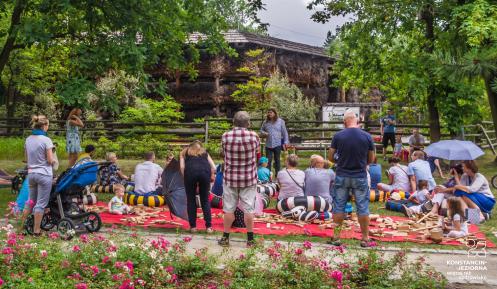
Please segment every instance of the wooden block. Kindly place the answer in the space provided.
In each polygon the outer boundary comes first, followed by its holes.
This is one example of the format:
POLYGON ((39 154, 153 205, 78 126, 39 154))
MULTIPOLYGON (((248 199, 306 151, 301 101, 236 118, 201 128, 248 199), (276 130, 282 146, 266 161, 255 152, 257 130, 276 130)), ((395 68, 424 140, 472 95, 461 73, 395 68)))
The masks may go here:
POLYGON ((375 220, 379 223, 380 223, 384 222, 384 218, 378 218, 375 220))
POLYGON ((380 217, 380 215, 378 214, 370 214, 369 217, 371 221, 377 221, 380 217))
POLYGON ((410 226, 408 225, 400 225, 396 228, 400 231, 408 231, 410 230, 410 226))
POLYGON ((387 236, 396 237, 407 237, 408 235, 408 233, 406 232, 390 231, 386 231, 383 233, 387 236))

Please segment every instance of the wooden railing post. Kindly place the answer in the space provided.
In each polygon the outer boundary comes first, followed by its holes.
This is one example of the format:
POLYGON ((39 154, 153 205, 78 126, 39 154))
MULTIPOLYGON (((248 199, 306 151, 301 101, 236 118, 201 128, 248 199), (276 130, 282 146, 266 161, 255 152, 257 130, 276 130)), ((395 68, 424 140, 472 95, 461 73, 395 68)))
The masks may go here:
POLYGON ((205 138, 204 143, 207 144, 209 139, 209 116, 206 116, 204 119, 205 124, 204 128, 205 132, 205 138))

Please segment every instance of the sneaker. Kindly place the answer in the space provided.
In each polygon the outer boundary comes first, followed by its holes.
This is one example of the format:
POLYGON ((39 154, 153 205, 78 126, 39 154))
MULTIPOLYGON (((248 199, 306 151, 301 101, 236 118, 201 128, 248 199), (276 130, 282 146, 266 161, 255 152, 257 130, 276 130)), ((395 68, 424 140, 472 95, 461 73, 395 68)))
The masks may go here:
POLYGON ((405 205, 402 205, 401 210, 401 211, 406 217, 411 218, 413 217, 413 211, 405 205))
POLYGON ((256 246, 256 241, 254 240, 248 240, 246 244, 246 245, 248 248, 256 246))
POLYGON ((229 245, 229 238, 225 237, 223 237, 218 241, 218 245, 222 246, 223 247, 228 247, 229 245))
POLYGON ((365 248, 369 248, 378 246, 377 245, 377 244, 374 240, 370 239, 366 240, 362 240, 360 243, 360 247, 365 248))
POLYGON ((326 242, 328 244, 333 246, 338 247, 342 245, 341 240, 337 238, 332 238, 326 242))
POLYGON ((206 229, 206 233, 211 234, 214 232, 212 228, 213 227, 210 227, 206 229))

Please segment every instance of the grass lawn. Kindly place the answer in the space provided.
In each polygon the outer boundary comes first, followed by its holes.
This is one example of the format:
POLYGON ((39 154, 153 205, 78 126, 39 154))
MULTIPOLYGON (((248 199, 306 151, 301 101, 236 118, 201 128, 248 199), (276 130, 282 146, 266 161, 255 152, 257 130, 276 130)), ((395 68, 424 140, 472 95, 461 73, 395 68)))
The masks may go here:
MULTIPOLYGON (((484 156, 477 160, 481 173, 490 180, 492 176, 497 175, 497 165, 494 161, 495 156, 488 150, 484 156)), ((492 242, 497 243, 497 238, 495 235, 497 232, 497 215, 494 214, 493 218, 480 226, 480 228, 492 242)), ((15 169, 22 168, 23 164, 20 159, 11 159, 7 160, 0 160, 0 168, 14 174, 15 169)), ((9 188, 0 188, 0 211, 4 211, 7 207, 8 202, 15 200, 16 196, 11 193, 9 188)), ((371 213, 375 213, 383 215, 396 215, 401 216, 402 214, 390 211, 384 209, 384 203, 375 202, 370 204, 370 209, 371 213)), ((135 165, 141 162, 141 160, 118 160, 119 165, 125 174, 131 175, 134 169, 135 165)), ((429 245, 422 245, 411 243, 394 243, 393 245, 399 247, 417 247, 421 246, 426 248, 461 249, 453 246, 429 245)), ((265 236, 264 239, 275 239, 283 241, 291 241, 306 240, 310 238, 306 236, 265 236)), ((305 159, 311 153, 306 153, 301 156, 302 160, 300 166, 303 170, 308 165, 305 159)), ((101 194, 98 196, 100 201, 108 201, 113 196, 108 194, 101 194)), ((61 159, 61 167, 58 172, 63 171, 67 165, 67 161, 61 159)), ((382 166, 383 170, 387 169, 388 165, 379 157, 379 162, 382 166)), ((318 242, 323 242, 324 238, 311 238, 311 240, 318 242)), ((437 183, 442 183, 443 180, 436 175, 437 183)), ((357 243, 353 240, 343 240, 347 243, 357 243)), ((383 182, 387 182, 386 176, 383 176, 383 182)), ((176 232, 176 229, 171 229, 167 232, 176 232)), ((162 165, 164 161, 157 161, 162 165)), ((497 192, 495 189, 494 193, 497 197, 497 192)))

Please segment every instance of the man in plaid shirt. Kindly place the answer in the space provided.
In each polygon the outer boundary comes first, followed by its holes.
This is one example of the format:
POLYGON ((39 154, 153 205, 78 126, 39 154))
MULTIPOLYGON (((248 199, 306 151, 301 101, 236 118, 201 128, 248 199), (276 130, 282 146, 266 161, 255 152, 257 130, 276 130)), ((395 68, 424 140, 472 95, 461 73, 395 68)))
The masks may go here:
POLYGON ((244 213, 244 219, 247 230, 247 246, 254 245, 253 224, 256 194, 257 174, 257 155, 260 144, 259 136, 255 132, 247 130, 250 124, 250 117, 248 113, 244 111, 238 111, 234 117, 234 128, 230 131, 223 134, 222 139, 222 146, 224 154, 224 171, 223 194, 224 228, 224 232, 223 236, 219 241, 219 245, 224 246, 229 246, 229 233, 235 217, 234 212, 239 202, 244 213))

